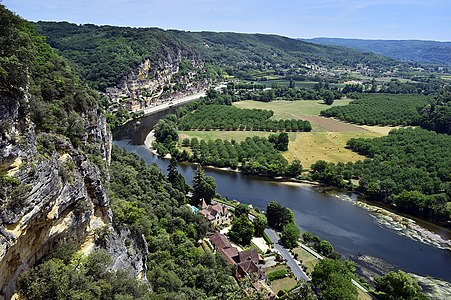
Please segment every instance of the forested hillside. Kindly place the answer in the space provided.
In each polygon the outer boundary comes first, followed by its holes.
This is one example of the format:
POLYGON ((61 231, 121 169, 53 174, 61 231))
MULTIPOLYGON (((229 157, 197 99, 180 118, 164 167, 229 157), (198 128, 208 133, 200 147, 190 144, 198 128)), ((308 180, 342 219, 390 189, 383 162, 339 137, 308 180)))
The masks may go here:
POLYGON ((163 30, 155 28, 130 28, 107 26, 84 25, 80 26, 65 22, 39 22, 34 24, 39 32, 47 37, 47 42, 71 62, 79 73, 93 88, 100 89, 116 85, 123 77, 128 75, 141 63, 146 59, 150 59, 153 64, 174 60, 180 55, 191 57, 195 55, 190 46, 163 30))
MULTIPOLYGON (((167 59, 169 55, 173 58, 180 54, 196 57, 206 62, 227 67, 228 71, 234 73, 237 69, 248 68, 266 69, 265 68, 301 66, 306 63, 327 66, 347 66, 354 67, 358 64, 366 64, 372 68, 377 69, 396 66, 400 63, 392 59, 376 55, 334 46, 323 46, 275 35, 228 33, 202 32, 167 31, 156 28, 135 28, 88 25, 77 25, 64 22, 39 22, 34 24, 39 32, 47 37, 47 41, 65 57, 71 61, 84 79, 93 87, 102 89, 117 84, 123 76, 127 75, 143 61, 149 57, 154 63, 161 59, 167 59)), ((211 73, 217 72, 212 68, 211 73)))
POLYGON ((426 41, 420 40, 375 40, 353 39, 331 38, 316 38, 305 40, 315 43, 327 45, 334 45, 352 48, 362 51, 367 51, 405 61, 410 61, 424 63, 443 65, 451 65, 451 42, 426 41))

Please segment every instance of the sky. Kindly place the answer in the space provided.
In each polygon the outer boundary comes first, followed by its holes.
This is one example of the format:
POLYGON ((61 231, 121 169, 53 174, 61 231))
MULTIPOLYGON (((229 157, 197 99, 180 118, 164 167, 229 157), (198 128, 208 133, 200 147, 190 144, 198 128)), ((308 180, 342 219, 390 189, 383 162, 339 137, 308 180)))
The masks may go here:
POLYGON ((2 3, 11 10, 28 20, 66 21, 79 24, 89 23, 137 27, 159 27, 165 29, 178 29, 192 31, 224 31, 278 34, 295 38, 330 37, 374 39, 411 39, 451 41, 451 0, 296 0, 134 0, 3 0, 2 3))

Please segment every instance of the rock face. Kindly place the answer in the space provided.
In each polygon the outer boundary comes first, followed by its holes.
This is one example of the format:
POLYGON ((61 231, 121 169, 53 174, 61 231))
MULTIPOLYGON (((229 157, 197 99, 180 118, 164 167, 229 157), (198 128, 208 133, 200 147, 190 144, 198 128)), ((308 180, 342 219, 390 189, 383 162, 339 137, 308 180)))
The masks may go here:
POLYGON ((86 117, 86 133, 82 141, 86 145, 83 149, 90 149, 88 154, 73 146, 67 137, 61 135, 35 132, 34 125, 29 119, 22 106, 27 102, 27 97, 16 99, 9 95, 0 93, 0 167, 1 183, 0 192, 0 299, 10 299, 15 290, 17 278, 25 270, 32 266, 52 250, 58 243, 73 242, 79 244, 83 252, 89 252, 99 245, 94 242, 97 228, 109 228, 108 243, 103 243, 116 262, 115 267, 130 269, 135 275, 140 274, 145 278, 146 246, 141 237, 128 237, 128 232, 115 233, 111 226, 112 217, 107 194, 103 185, 108 179, 108 167, 110 160, 112 138, 104 116, 90 111, 90 118, 86 117), (145 249, 134 253, 127 253, 126 239, 132 240, 135 249, 145 249))

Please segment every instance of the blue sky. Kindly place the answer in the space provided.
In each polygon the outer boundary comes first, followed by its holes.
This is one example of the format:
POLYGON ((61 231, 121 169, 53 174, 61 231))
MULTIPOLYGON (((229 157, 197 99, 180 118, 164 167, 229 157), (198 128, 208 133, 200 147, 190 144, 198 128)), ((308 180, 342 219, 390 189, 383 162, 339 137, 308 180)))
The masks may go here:
POLYGON ((293 37, 334 37, 384 39, 417 39, 451 41, 451 0, 297 0, 160 0, 3 0, 3 4, 21 16, 31 21, 46 20, 66 21, 77 23, 105 24, 138 27, 158 27, 166 29, 180 29, 194 31, 223 31, 273 33, 293 37))

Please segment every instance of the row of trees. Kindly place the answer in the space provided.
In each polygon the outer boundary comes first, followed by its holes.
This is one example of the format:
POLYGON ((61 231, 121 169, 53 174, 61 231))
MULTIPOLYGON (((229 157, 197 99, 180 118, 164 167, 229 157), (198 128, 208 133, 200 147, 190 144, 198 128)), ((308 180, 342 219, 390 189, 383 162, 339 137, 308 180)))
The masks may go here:
POLYGON ((331 117, 335 117, 344 121, 365 125, 420 125, 420 116, 418 109, 426 105, 429 98, 422 95, 403 95, 381 94, 366 94, 361 98, 352 102, 345 106, 337 106, 320 112, 322 116, 331 117))
POLYGON ((336 164, 319 161, 312 165, 312 179, 336 186, 344 186, 349 185, 351 179, 359 179, 358 189, 372 198, 396 204, 397 208, 412 214, 427 218, 449 220, 451 213, 451 178, 449 170, 451 170, 451 136, 437 133, 419 128, 392 130, 388 136, 374 139, 352 139, 347 143, 351 149, 370 158, 365 160, 346 164, 340 163, 336 164))
POLYGON ((199 107, 191 113, 187 114, 178 120, 177 126, 179 130, 232 130, 234 131, 239 130, 278 131, 311 131, 311 126, 308 121, 298 120, 270 120, 273 114, 272 111, 257 109, 242 109, 230 106, 222 105, 204 105, 199 107))
POLYGON ((185 152, 177 152, 180 157, 186 156, 186 160, 199 163, 203 165, 211 165, 219 167, 230 167, 234 169, 238 168, 246 174, 257 174, 277 176, 283 176, 285 175, 295 177, 299 175, 302 171, 302 166, 298 160, 293 161, 290 165, 288 162, 268 139, 255 136, 253 137, 247 137, 244 141, 238 142, 218 139, 214 141, 212 140, 205 141, 194 138, 189 141, 184 140, 182 145, 190 146, 192 154, 190 156, 185 152))

